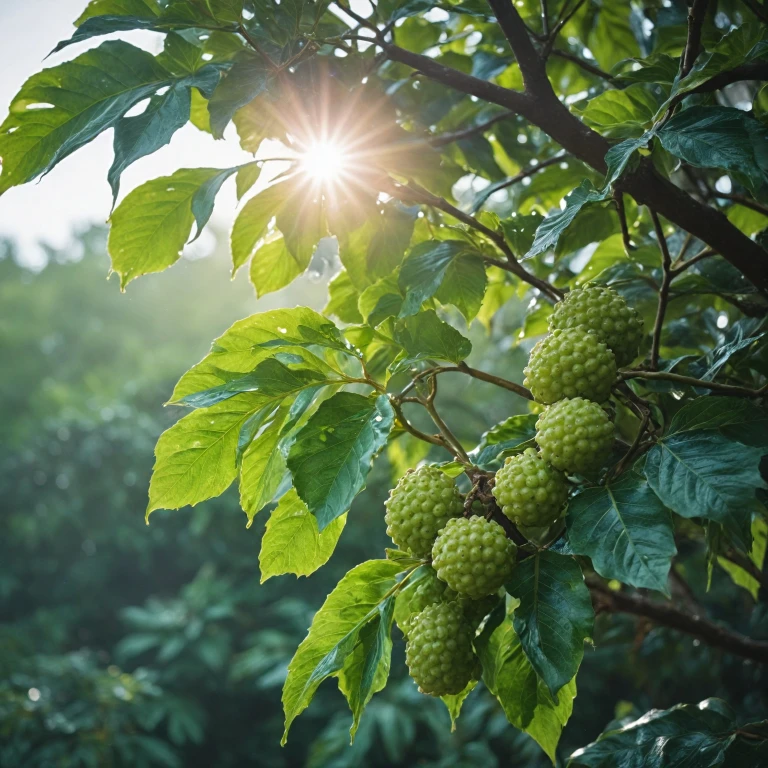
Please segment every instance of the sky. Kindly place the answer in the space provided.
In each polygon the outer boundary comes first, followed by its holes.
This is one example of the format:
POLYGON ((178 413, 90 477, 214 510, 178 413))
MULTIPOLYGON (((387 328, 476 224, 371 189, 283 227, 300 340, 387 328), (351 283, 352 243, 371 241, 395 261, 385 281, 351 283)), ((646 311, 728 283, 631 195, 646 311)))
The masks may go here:
MULTIPOLYGON (((0 197, 0 238, 11 238, 17 243, 22 261, 32 266, 43 263, 44 255, 41 242, 59 249, 74 245, 74 234, 94 223, 103 223, 110 217, 111 193, 106 178, 112 159, 112 130, 102 133, 94 142, 69 156, 40 181, 13 188, 0 197)), ((0 122, 6 118, 8 105, 25 80, 45 66, 51 66, 71 58, 108 37, 72 46, 42 62, 58 41, 69 37, 74 30, 72 23, 86 5, 86 0, 26 0, 19 2, 0 1, 0 47, 3 51, 3 66, 0 76, 0 122)), ((181 167, 228 167, 250 159, 239 147, 234 127, 230 125, 223 141, 217 141, 189 124, 176 134, 170 145, 131 166, 122 176, 121 197, 146 180, 169 174, 181 167)), ((236 202, 234 185, 229 183, 220 194, 212 221, 213 227, 228 230, 234 215, 236 202)), ((150 32, 125 33, 121 38, 154 52, 161 50, 163 36, 150 32)), ((259 179, 259 187, 283 168, 273 167, 259 179)), ((210 248, 211 241, 203 237, 194 248, 210 248)), ((277 147, 266 147, 265 151, 277 156, 277 147)))

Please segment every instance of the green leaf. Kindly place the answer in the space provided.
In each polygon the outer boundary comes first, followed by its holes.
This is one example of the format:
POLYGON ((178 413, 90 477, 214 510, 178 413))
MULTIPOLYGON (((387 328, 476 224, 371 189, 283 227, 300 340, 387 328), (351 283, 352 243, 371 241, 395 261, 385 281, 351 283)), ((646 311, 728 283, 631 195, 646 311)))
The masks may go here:
POLYGON ((253 162, 240 166, 237 171, 236 183, 237 198, 239 202, 244 196, 254 185, 261 174, 262 166, 259 162, 253 162))
POLYGON ((476 254, 465 254, 454 260, 448 267, 440 287, 434 296, 441 304, 454 306, 461 312, 468 324, 475 318, 481 308, 487 285, 487 276, 484 262, 476 254))
POLYGON ((659 101, 653 94, 650 88, 642 84, 636 84, 621 90, 608 90, 584 102, 582 107, 575 109, 583 121, 606 136, 618 138, 632 138, 641 136, 652 123, 659 106, 659 101))
POLYGON ((359 725, 363 710, 375 693, 383 689, 386 685, 390 670, 392 645, 391 634, 395 604, 395 598, 393 594, 378 605, 377 612, 367 624, 362 627, 358 635, 358 643, 339 674, 339 688, 347 700, 353 715, 353 722, 349 732, 353 743, 359 725))
POLYGON ((160 20, 154 15, 150 13, 146 5, 136 10, 146 11, 146 15, 137 16, 127 15, 94 15, 84 19, 70 38, 59 42, 49 55, 56 53, 72 44, 79 43, 94 37, 107 35, 112 33, 139 30, 151 30, 162 28, 160 20))
POLYGON ((602 69, 610 71, 620 60, 640 55, 638 43, 632 30, 629 4, 606 4, 602 5, 587 38, 587 46, 602 69))
POLYGON ((297 277, 303 273, 309 265, 309 259, 302 261, 297 260, 283 237, 279 237, 261 246, 256 252, 251 263, 249 275, 256 292, 257 297, 261 297, 269 293, 279 290, 289 284, 297 277))
POLYGON ((447 323, 441 320, 432 309, 399 321, 395 328, 395 340, 405 349, 407 360, 404 364, 425 359, 445 360, 458 363, 468 357, 472 348, 471 342, 447 323))
POLYGON ((313 333, 321 341, 326 338, 328 344, 332 343, 332 332, 337 330, 331 321, 314 311, 305 307, 296 307, 289 309, 279 309, 256 314, 235 323, 221 336, 214 341, 212 351, 199 363, 185 373, 176 386, 170 402, 177 403, 187 395, 224 384, 237 374, 244 374, 251 371, 262 361, 275 355, 275 346, 286 352, 300 353, 306 366, 327 371, 328 367, 304 349, 313 333))
POLYGON ((358 645, 360 632, 374 617, 381 617, 380 606, 387 601, 396 583, 396 576, 403 569, 400 564, 386 560, 376 560, 362 563, 347 573, 333 590, 315 616, 307 636, 299 646, 289 666, 282 697, 285 716, 285 731, 281 743, 285 744, 289 729, 293 721, 309 704, 322 681, 341 672, 358 645))
POLYGON ((499 459, 504 452, 513 450, 535 438, 537 416, 533 414, 523 414, 509 417, 484 433, 478 446, 470 453, 473 463, 485 469, 497 469, 500 465, 499 459))
POLYGON ((112 262, 112 269, 119 274, 122 289, 132 280, 142 275, 162 271, 177 262, 185 244, 189 239, 193 223, 192 200, 202 185, 209 179, 219 173, 219 169, 207 168, 177 170, 173 175, 152 180, 133 190, 121 203, 112 215, 108 246, 112 262))
POLYGON ((560 237, 574 221, 579 213, 588 205, 603 201, 608 197, 608 190, 597 190, 588 179, 567 196, 564 210, 549 214, 541 223, 538 228, 532 245, 525 258, 528 258, 556 247, 560 237))
POLYGON ((657 133, 658 138, 666 150, 695 167, 723 169, 747 187, 757 198, 768 199, 768 145, 768 127, 739 109, 723 107, 703 107, 695 106, 681 112, 670 119, 657 133))
POLYGON ((745 428, 753 421, 764 421, 766 417, 765 411, 746 399, 715 396, 702 396, 689 401, 676 413, 669 425, 667 432, 667 436, 689 431, 719 429, 726 427, 745 428))
POLYGON ((160 10, 154 0, 90 0, 86 8, 75 22, 75 26, 80 26, 89 18, 95 16, 116 15, 146 17, 159 16, 160 10))
POLYGON ((329 282, 329 300, 323 311, 327 314, 335 315, 344 323, 363 323, 363 318, 358 308, 358 294, 346 270, 342 270, 329 282))
POLYGON ((175 78, 147 52, 121 41, 110 41, 84 53, 72 61, 44 70, 28 79, 11 103, 10 113, 0 128, 0 155, 3 159, 0 194, 13 186, 30 181, 49 171, 60 161, 95 138, 103 131, 115 125, 129 109, 161 88, 172 84, 175 78))
POLYGON ((585 639, 591 637, 594 617, 589 591, 584 582, 580 566, 572 557, 547 550, 541 550, 517 565, 506 585, 507 592, 521 601, 513 617, 514 627, 527 657, 537 674, 543 681, 554 699, 559 702, 557 694, 575 676, 583 657, 585 639))
POLYGON ((655 129, 651 129, 642 136, 638 138, 628 139, 612 147, 608 151, 605 156, 607 168, 606 175, 606 187, 610 186, 621 176, 633 157, 636 151, 646 146, 651 140, 655 133, 655 129))
POLYGON ((571 714, 576 693, 576 682, 574 677, 560 689, 557 703, 553 698, 529 661, 510 619, 506 617, 498 626, 488 625, 474 643, 483 667, 483 680, 491 693, 498 699, 507 718, 512 725, 531 735, 555 764, 556 749, 561 733, 571 714))
POLYGON ((569 768, 604 768, 616 766, 675 766, 695 768, 707 768, 730 765, 724 762, 726 750, 733 740, 736 726, 733 716, 725 702, 713 698, 694 705, 678 705, 668 710, 652 710, 637 720, 605 732, 596 741, 573 753, 568 764, 569 768))
POLYGON ((759 464, 763 450, 731 441, 717 431, 709 430, 698 430, 669 435, 657 443, 647 454, 644 471, 650 486, 668 508, 685 518, 701 517, 720 523, 740 544, 748 546, 751 507, 755 504, 755 489, 766 487, 760 476, 759 464))
POLYGON ((342 516, 333 521, 321 534, 318 530, 317 518, 313 516, 292 488, 282 498, 268 520, 262 541, 259 559, 262 583, 274 576, 293 574, 297 576, 308 576, 326 563, 331 556, 345 525, 346 516, 342 516))
POLYGON ((655 589, 667 595, 667 580, 672 558, 676 553, 671 515, 645 481, 629 472, 603 486, 584 490, 570 501, 567 515, 568 539, 574 554, 590 557, 597 573, 607 579, 615 579, 637 588, 655 589))
POLYGON ((358 308, 364 320, 373 327, 376 326, 388 317, 395 317, 399 314, 403 299, 399 288, 397 271, 391 275, 381 279, 364 289, 360 294, 358 302, 358 308))
POLYGON ((415 211, 398 205, 390 204, 383 209, 383 213, 371 215, 363 226, 346 236, 339 236, 339 256, 350 277, 353 284, 360 291, 391 273, 400 263, 413 233, 415 211))
POLYGON ((210 124, 214 138, 221 139, 225 129, 236 111, 250 102, 269 88, 271 77, 270 71, 261 56, 246 51, 236 55, 233 65, 214 92, 209 101, 210 124))
POLYGON ((278 360, 271 357, 258 364, 251 372, 234 378, 221 385, 196 393, 188 394, 180 400, 180 404, 187 405, 196 408, 205 408, 240 394, 250 392, 271 398, 285 397, 291 394, 295 394, 304 389, 315 386, 320 382, 331 384, 336 382, 343 383, 338 379, 327 380, 317 371, 310 369, 300 369, 290 368, 278 360))
POLYGON ((472 679, 463 691, 457 694, 440 696, 440 700, 446 705, 451 721, 451 732, 455 732, 456 728, 456 722, 460 714, 464 702, 470 693, 474 690, 477 685, 478 681, 472 679))
POLYGON ((181 419, 161 435, 155 450, 156 459, 150 484, 147 517, 156 509, 178 509, 187 505, 193 505, 224 492, 237 475, 236 454, 240 430, 249 417, 259 409, 261 401, 251 393, 229 399, 210 408, 197 410, 181 419))
MULTIPOLYGON (((754 515, 752 522, 751 530, 752 538, 752 548, 749 554, 749 559, 761 573, 763 569, 768 541, 768 523, 762 516, 754 515)), ((759 581, 746 570, 739 565, 720 555, 717 559, 718 564, 725 570, 736 585, 742 587, 748 591, 756 602, 757 601, 761 585, 759 581)))
POLYGON ((506 239, 509 243, 515 253, 521 255, 526 253, 530 250, 534 240, 536 232, 542 221, 542 216, 538 211, 534 211, 529 214, 525 215, 513 212, 509 218, 502 220, 501 225, 503 231, 506 239))
POLYGON ((413 247, 401 265, 399 276, 399 287, 405 298, 399 314, 401 318, 416 314, 426 300, 434 296, 443 283, 449 269, 461 256, 476 261, 483 276, 483 291, 485 274, 481 256, 467 242, 458 240, 428 240, 413 247))
POLYGON ((394 420, 394 413, 386 395, 374 398, 348 392, 341 392, 324 402, 297 436, 288 456, 288 465, 298 494, 318 520, 318 527, 321 532, 335 519, 346 512, 357 494, 364 488, 372 460, 384 445, 394 420))

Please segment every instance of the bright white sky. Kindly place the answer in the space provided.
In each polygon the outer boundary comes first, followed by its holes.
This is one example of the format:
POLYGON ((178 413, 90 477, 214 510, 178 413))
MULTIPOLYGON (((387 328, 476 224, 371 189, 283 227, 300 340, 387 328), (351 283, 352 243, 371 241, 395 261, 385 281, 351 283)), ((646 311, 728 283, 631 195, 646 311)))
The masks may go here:
MULTIPOLYGON (((104 222, 110 214, 111 194, 106 178, 112 159, 112 130, 67 158, 39 182, 10 189, 0 199, 0 237, 11 237, 20 245, 22 261, 32 264, 39 262, 42 256, 40 241, 59 248, 71 244, 74 232, 96 222, 104 222)), ((44 62, 44 58, 59 40, 69 37, 74 30, 72 23, 86 5, 86 0, 26 0, 19 2, 0 1, 0 48, 3 52, 3 65, 0 77, 0 122, 6 118, 8 104, 25 80, 44 66, 54 65, 98 44, 103 38, 71 47, 44 62)), ((168 174, 180 167, 227 167, 246 161, 250 157, 239 148, 233 126, 229 127, 226 139, 220 142, 188 125, 177 133, 170 145, 131 166, 122 176, 121 190, 123 195, 148 179, 168 174)), ((228 184, 221 192, 212 223, 223 229, 230 228, 236 202, 233 184, 228 184)), ((161 50, 162 37, 157 33, 138 32, 120 36, 153 52, 161 50)), ((263 172, 259 185, 282 169, 274 162, 269 174, 263 172)), ((278 157, 277 146, 266 150, 278 157)))

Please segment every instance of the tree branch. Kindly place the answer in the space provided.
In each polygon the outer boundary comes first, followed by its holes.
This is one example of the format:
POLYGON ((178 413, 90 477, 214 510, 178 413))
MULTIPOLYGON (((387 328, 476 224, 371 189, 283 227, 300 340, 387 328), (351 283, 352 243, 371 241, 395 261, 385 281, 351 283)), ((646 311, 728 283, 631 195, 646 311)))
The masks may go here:
MULTIPOLYGON (((474 77, 445 66, 426 56, 409 51, 379 39, 378 44, 382 47, 390 60, 400 62, 449 87, 503 107, 520 115, 549 135, 569 153, 601 172, 606 172, 605 154, 611 146, 606 139, 580 122, 556 97, 546 76, 534 93, 520 93, 474 77)), ((768 252, 731 224, 723 213, 704 204, 656 173, 647 158, 622 178, 623 189, 639 203, 648 205, 677 226, 690 233, 720 254, 747 277, 761 292, 768 293, 768 252)))
POLYGON ((514 116, 514 112, 508 111, 497 115, 480 124, 461 130, 432 137, 427 140, 430 145, 434 147, 441 147, 449 144, 455 142, 470 138, 478 134, 481 134, 497 123, 514 116))
POLYGON ((754 15, 764 23, 768 23, 768 13, 760 8, 756 0, 744 0, 745 5, 752 11, 754 15))
POLYGON ((742 65, 733 69, 722 72, 686 93, 686 95, 710 92, 721 89, 730 84, 741 81, 758 80, 768 80, 768 61, 762 60, 742 65))
POLYGON ((768 385, 755 389, 735 385, 731 385, 698 379, 693 377, 662 371, 629 370, 619 372, 619 376, 624 380, 636 378, 655 380, 669 381, 683 385, 707 389, 727 395, 756 398, 765 396, 768 392, 768 385))
POLYGON ((686 45, 683 53, 681 65, 681 77, 685 77, 690 71, 701 49, 701 33, 708 2, 708 0, 694 0, 689 10, 688 17, 688 33, 686 45))
POLYGON ((444 199, 434 195, 414 183, 406 184, 396 184, 390 180, 379 183, 382 191, 405 202, 418 203, 439 209, 488 237, 506 257, 507 262, 495 262, 500 266, 539 290, 550 300, 556 301, 562 298, 562 292, 549 283, 528 272, 519 262, 502 235, 486 226, 472 216, 460 210, 444 199))
POLYGON ((437 435, 430 435, 419 430, 412 425, 410 423, 404 415, 401 404, 396 398, 390 397, 390 402, 401 426, 408 432, 415 437, 426 442, 446 448, 445 442, 437 435))
POLYGON ((671 603, 652 600, 644 597, 611 590, 602 580, 592 576, 587 576, 586 581, 595 602, 602 610, 614 613, 625 613, 646 618, 659 625, 673 629, 698 638, 709 645, 741 657, 761 663, 768 663, 768 642, 758 641, 742 635, 703 617, 682 610, 671 603))
POLYGON ((534 46, 528 31, 512 0, 487 0, 505 36, 520 67, 526 91, 530 92, 535 88, 541 87, 543 81, 547 83, 547 87, 551 90, 547 79, 544 59, 540 57, 534 46))
POLYGON ((658 367, 660 340, 667 306, 669 298, 669 289, 673 275, 671 269, 671 257, 658 215, 651 209, 650 211, 655 232, 662 255, 662 264, 663 274, 662 283, 659 290, 659 297, 650 353, 650 369, 655 371, 658 367))
POLYGON ((585 71, 604 80, 612 85, 616 83, 616 78, 589 62, 575 54, 558 48, 554 48, 549 52, 553 55, 573 63, 585 71))
MULTIPOLYGON (((523 386, 508 380, 471 367, 462 362, 455 366, 438 366, 421 372, 412 378, 414 383, 423 378, 434 375, 439 375, 443 373, 454 372, 462 373, 476 379, 490 383, 514 393, 528 400, 533 400, 533 396, 529 390, 523 386)), ((404 394, 412 388, 411 383, 400 394, 404 394)))
POLYGON ((723 193, 715 191, 712 195, 717 198, 728 200, 761 213, 768 216, 768 206, 757 202, 746 196, 732 193, 723 193))
POLYGON ((718 554, 736 565, 746 572, 761 585, 759 586, 768 593, 768 574, 763 573, 752 560, 732 548, 718 554))

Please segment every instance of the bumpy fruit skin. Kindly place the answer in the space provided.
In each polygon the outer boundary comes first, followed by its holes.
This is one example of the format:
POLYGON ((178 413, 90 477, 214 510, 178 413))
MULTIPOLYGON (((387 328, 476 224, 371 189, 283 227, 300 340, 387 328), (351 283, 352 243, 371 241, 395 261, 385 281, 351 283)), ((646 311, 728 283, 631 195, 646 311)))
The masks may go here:
POLYGON ((411 676, 418 685, 421 692, 435 696, 459 694, 475 676, 477 667, 472 645, 473 630, 463 614, 457 602, 442 602, 427 607, 416 617, 408 637, 406 648, 406 660, 411 676))
POLYGON ((542 458, 557 469, 572 473, 587 473, 600 467, 610 454, 614 437, 614 428, 609 416, 598 404, 582 398, 563 400, 551 406, 538 419, 536 425, 537 430, 536 441, 540 447, 542 458))
POLYGON ((617 373, 616 362, 612 351, 593 334, 580 328, 562 330, 558 329, 535 345, 531 353, 528 366, 524 369, 525 377, 524 383, 531 391, 535 399, 541 403, 550 404, 565 398, 585 397, 598 402, 604 401, 609 395, 617 373))
POLYGON ((550 526, 561 514, 568 495, 568 483, 562 472, 548 464, 534 448, 528 448, 524 453, 507 458, 503 467, 496 473, 493 493, 503 512, 509 519, 518 525, 536 527, 550 526))
POLYGON ((401 629, 405 635, 408 635, 418 615, 427 607, 442 602, 451 602, 457 598, 457 594, 448 588, 446 584, 438 579, 433 570, 431 575, 423 578, 413 592, 408 605, 411 614, 402 622, 401 629))
POLYGON ((403 476, 385 503, 386 513, 387 532, 397 546, 418 557, 424 557, 429 554, 436 536, 449 520, 463 514, 463 501, 454 480, 436 467, 424 466, 403 476))
POLYGON ((549 322, 550 330, 576 328, 581 327, 597 335, 614 354, 618 367, 629 365, 638 354, 640 344, 643 337, 643 320, 639 313, 627 304, 624 298, 611 288, 595 285, 576 289, 569 293, 564 300, 557 304, 549 322))
POLYGON ((436 538, 432 551, 432 564, 439 578, 458 593, 476 599, 490 595, 501 587, 511 572, 516 560, 516 546, 507 537, 499 524, 478 516, 467 518, 458 518, 450 520, 436 538))

